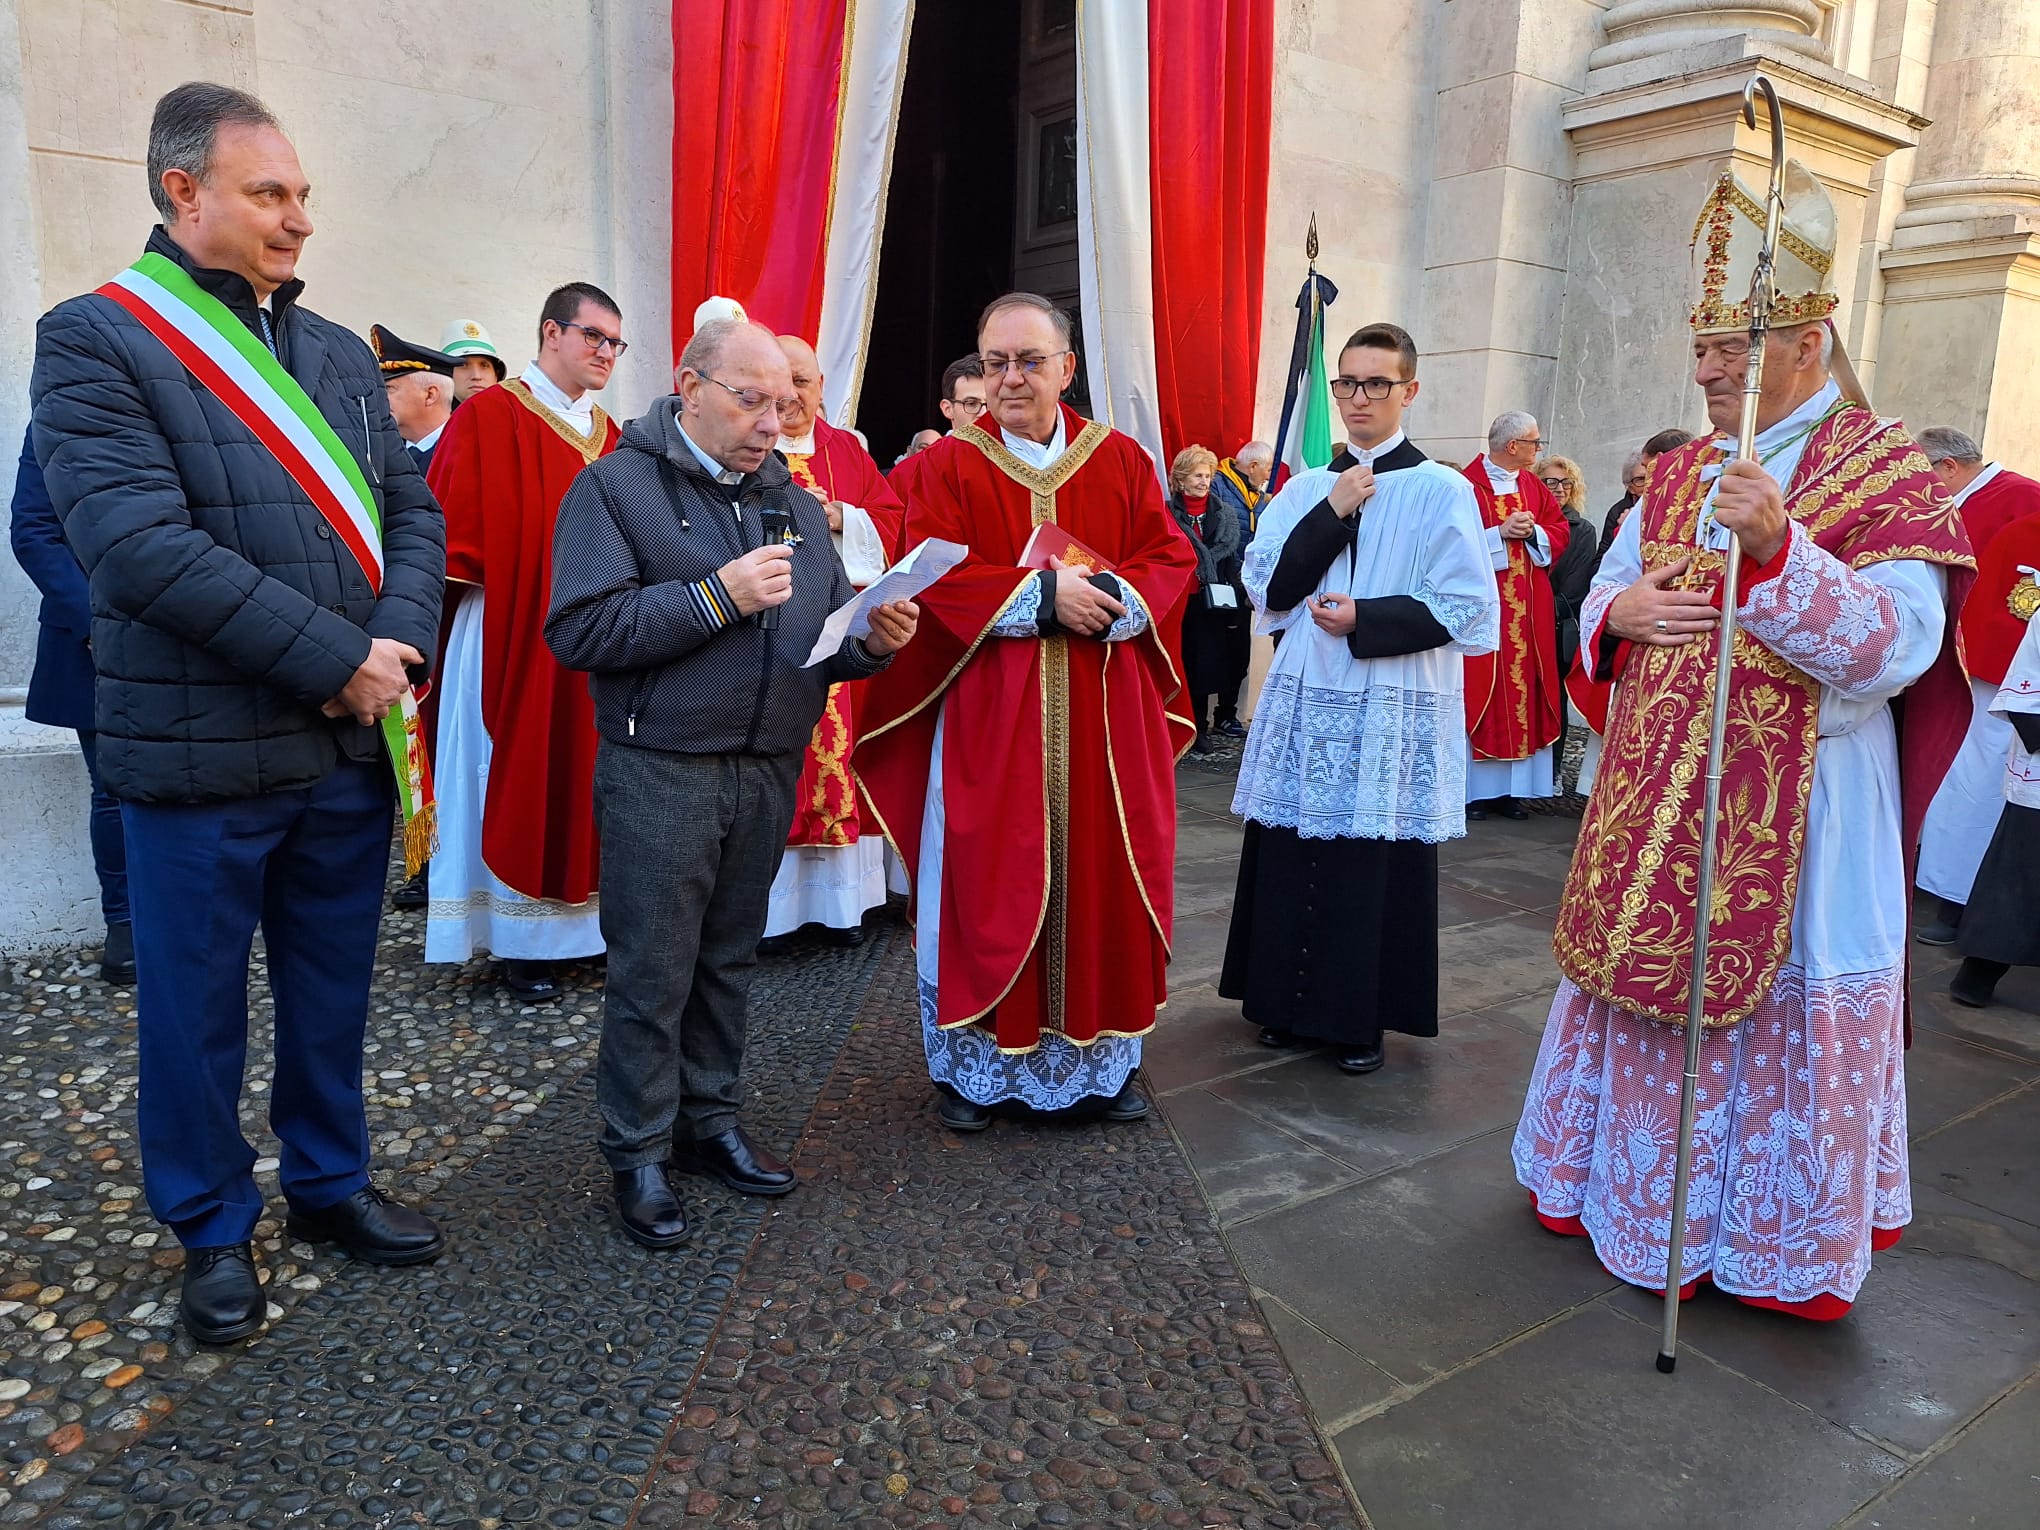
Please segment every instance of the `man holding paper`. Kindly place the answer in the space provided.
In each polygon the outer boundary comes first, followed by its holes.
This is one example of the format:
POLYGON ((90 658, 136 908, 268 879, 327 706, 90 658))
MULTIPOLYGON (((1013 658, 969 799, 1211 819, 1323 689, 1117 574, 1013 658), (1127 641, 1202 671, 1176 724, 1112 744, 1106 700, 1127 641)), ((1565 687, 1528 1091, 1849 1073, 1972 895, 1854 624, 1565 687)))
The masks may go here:
POLYGON ((792 1170, 749 1138, 737 1121, 747 996, 775 869, 786 842, 803 755, 832 683, 875 675, 914 634, 918 608, 904 600, 871 612, 868 637, 846 637, 834 654, 805 666, 830 611, 854 598, 822 505, 794 483, 775 447, 793 383, 772 332, 741 320, 715 320, 699 327, 681 357, 677 389, 627 429, 615 451, 584 470, 562 502, 555 529, 547 642, 562 665, 589 673, 600 740, 593 784, 603 845, 599 903, 609 963, 597 1077, 601 1137, 625 1234, 649 1248, 670 1248, 685 1238, 685 1218, 666 1176, 669 1167, 712 1174, 743 1194, 780 1195, 794 1188, 792 1170))
POLYGON ((972 555, 923 597, 928 623, 911 650, 863 696, 854 772, 913 877, 923 1038, 944 1124, 959 1132, 985 1128, 991 1105, 1010 1099, 1050 1111, 1102 1096, 1109 1119, 1138 1119, 1148 1108, 1130 1082, 1164 996, 1173 893, 1174 760, 1194 736, 1190 720, 1169 710, 1180 689, 1177 628, 1194 567, 1193 553, 1167 514, 1152 460, 1132 439, 1059 405, 1076 368, 1069 317, 1035 294, 1012 293, 991 303, 978 327, 989 414, 921 453, 904 535, 966 543, 972 555))

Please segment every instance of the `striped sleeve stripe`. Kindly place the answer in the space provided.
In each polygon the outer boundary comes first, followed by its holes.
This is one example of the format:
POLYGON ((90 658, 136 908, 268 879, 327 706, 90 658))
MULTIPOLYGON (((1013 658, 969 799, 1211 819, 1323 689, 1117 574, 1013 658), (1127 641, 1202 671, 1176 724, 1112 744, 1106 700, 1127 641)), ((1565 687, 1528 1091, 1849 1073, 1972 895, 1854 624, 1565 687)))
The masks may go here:
POLYGON ((734 624, 740 618, 737 608, 718 574, 710 576, 688 587, 707 625, 714 630, 720 630, 734 624))

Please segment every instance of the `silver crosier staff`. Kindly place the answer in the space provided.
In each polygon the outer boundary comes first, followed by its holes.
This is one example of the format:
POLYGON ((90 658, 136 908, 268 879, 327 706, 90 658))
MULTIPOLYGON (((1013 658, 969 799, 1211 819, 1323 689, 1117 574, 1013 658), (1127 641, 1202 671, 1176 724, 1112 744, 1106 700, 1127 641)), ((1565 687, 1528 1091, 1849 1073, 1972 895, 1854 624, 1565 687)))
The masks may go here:
MULTIPOLYGON (((1705 984, 1716 867, 1724 745, 1737 625, 1741 554, 1740 540, 1731 534, 1724 555, 1721 613, 1705 777, 1692 957, 1661 1341, 1656 1363, 1659 1372, 1671 1373, 1676 1365, 1687 1207, 1694 1152, 1693 1143, 1704 1020, 1705 984)), ((1745 88, 1742 111, 1749 127, 1757 127, 1756 98, 1761 93, 1768 107, 1771 165, 1764 233, 1749 291, 1749 349, 1737 449, 1738 460, 1754 461, 1766 337, 1777 295, 1774 266, 1784 210, 1785 138, 1781 107, 1772 81, 1758 72, 1745 88)))

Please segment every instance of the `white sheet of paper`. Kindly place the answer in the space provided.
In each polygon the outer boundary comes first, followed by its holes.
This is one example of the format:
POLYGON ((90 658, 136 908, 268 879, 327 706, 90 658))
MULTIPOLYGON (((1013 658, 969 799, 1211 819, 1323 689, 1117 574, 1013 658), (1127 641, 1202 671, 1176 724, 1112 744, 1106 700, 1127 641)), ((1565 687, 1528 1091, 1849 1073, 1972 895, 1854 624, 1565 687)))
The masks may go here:
POLYGON ((848 638, 869 636, 871 612, 881 605, 914 598, 969 556, 966 545, 934 538, 923 541, 852 600, 830 615, 802 668, 816 666, 838 652, 848 638))
POLYGON ((1230 585, 1209 585, 1206 592, 1212 608, 1235 608, 1237 604, 1236 593, 1230 585))

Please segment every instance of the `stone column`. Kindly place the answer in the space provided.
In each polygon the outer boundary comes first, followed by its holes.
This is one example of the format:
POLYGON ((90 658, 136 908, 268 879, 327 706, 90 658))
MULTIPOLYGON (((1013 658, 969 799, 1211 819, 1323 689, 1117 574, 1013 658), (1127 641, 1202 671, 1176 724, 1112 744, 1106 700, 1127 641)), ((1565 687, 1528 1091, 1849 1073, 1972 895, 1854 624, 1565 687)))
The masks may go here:
POLYGON ((1904 203, 1881 261, 1886 305, 1877 403, 1915 425, 1952 424, 1978 437, 1988 452, 2022 471, 2040 470, 2040 381, 2030 363, 2040 343, 2040 14, 2028 0, 1939 0, 1925 107, 1934 124, 1923 134, 1904 203))
POLYGON ((1833 196, 1841 229, 1835 274, 1848 315, 1873 174, 1886 155, 1913 142, 1923 120, 1894 103, 1890 89, 1832 67, 1817 31, 1822 13, 1813 0, 1626 0, 1609 8, 1579 96, 1565 103, 1562 116, 1572 151, 1572 201, 1566 264, 1569 274, 1551 434, 1584 468, 1594 500, 1603 506, 1617 497, 1620 460, 1650 434, 1669 426, 1697 430, 1706 420, 1690 378, 1688 314, 1694 282, 1689 251, 1694 219, 1712 181, 1732 162, 1750 185, 1763 187, 1769 174, 1769 128, 1746 129, 1739 114, 1744 87, 1759 70, 1773 79, 1784 110, 1789 152, 1807 164, 1833 196))

